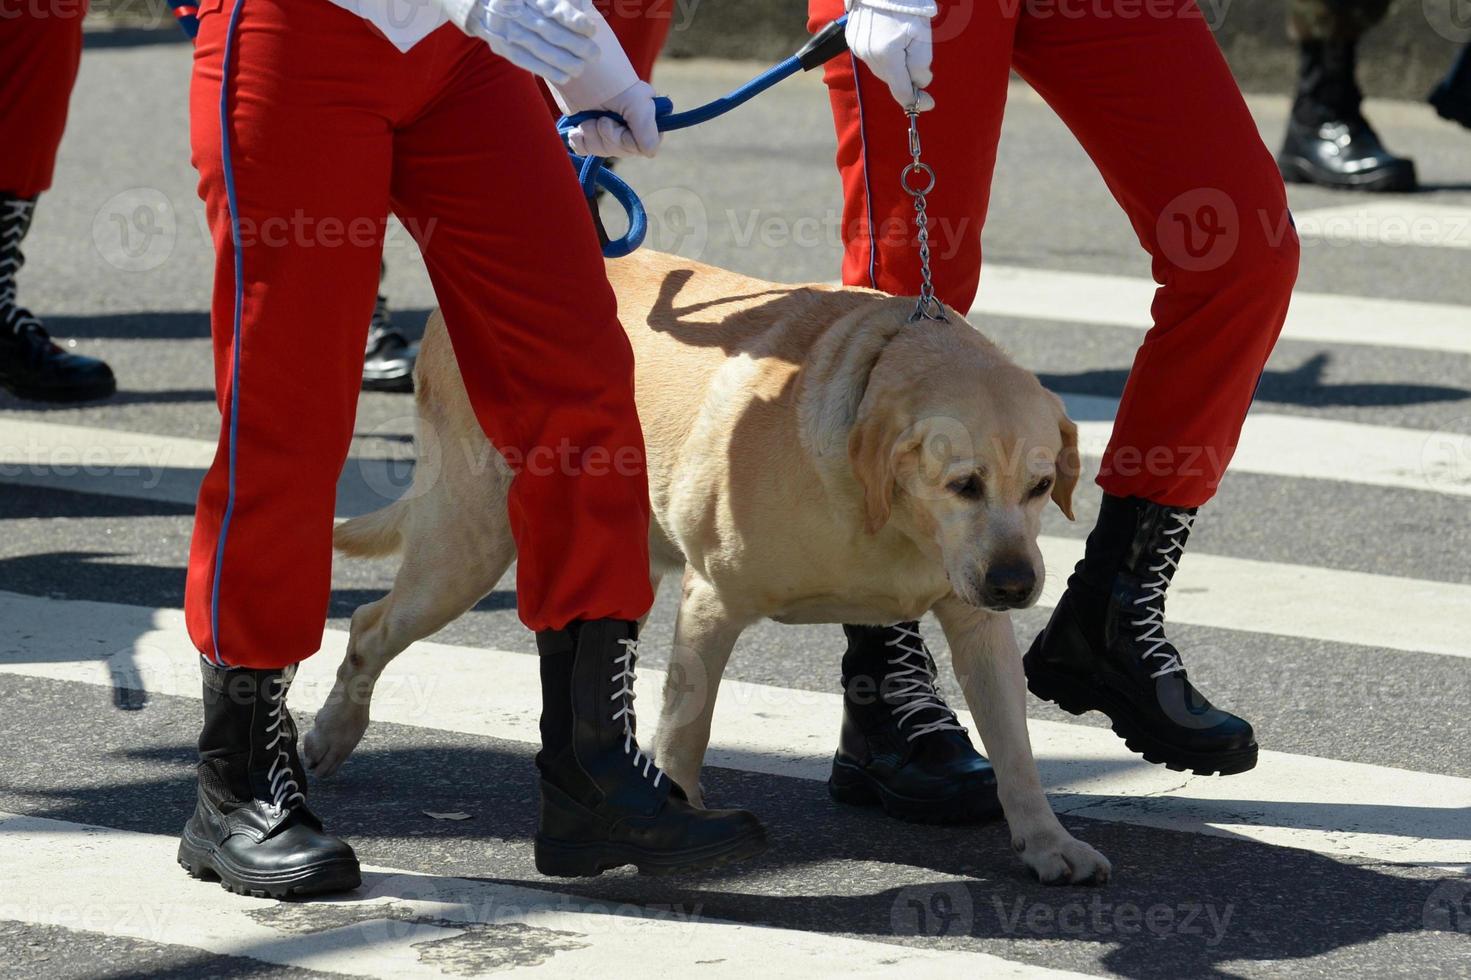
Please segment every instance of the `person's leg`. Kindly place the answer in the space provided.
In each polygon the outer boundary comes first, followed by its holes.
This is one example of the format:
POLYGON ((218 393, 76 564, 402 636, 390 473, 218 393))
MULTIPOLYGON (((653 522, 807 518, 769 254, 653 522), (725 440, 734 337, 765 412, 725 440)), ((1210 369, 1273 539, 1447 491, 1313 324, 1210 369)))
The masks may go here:
MULTIPOLYGON (((915 621, 890 625, 845 625, 848 645, 842 661, 845 716, 829 788, 839 802, 879 802, 892 815, 905 819, 951 822, 999 816, 994 772, 978 753, 935 687, 934 663, 915 621)), ((934 24, 934 109, 918 117, 924 161, 933 167, 938 179, 927 200, 936 295, 957 310, 968 310, 981 275, 981 238, 1007 89, 1015 15, 1006 4, 943 3, 934 24)), ((902 295, 916 295, 921 280, 912 197, 901 188, 900 173, 910 161, 907 117, 887 89, 857 59, 844 55, 828 63, 825 73, 838 136, 837 161, 844 193, 841 227, 844 245, 843 282, 902 295)), ((843 13, 841 0, 811 0, 808 30, 818 30, 843 13)))
POLYGON ((271 0, 225 0, 202 11, 190 97, 192 149, 217 258, 211 311, 217 395, 222 417, 219 449, 200 490, 184 602, 189 633, 204 660, 206 723, 201 737, 200 803, 185 832, 180 858, 193 873, 218 875, 237 890, 283 893, 353 887, 357 865, 346 845, 326 835, 303 803, 306 786, 283 696, 295 664, 318 650, 328 606, 336 484, 352 438, 363 344, 388 206, 391 148, 385 93, 401 92, 407 79, 393 77, 400 55, 360 18, 332 4, 271 0), (230 16, 240 12, 230 58, 224 125, 220 98, 230 16))
POLYGON ((537 635, 544 684, 541 822, 536 841, 536 865, 547 875, 592 875, 627 862, 656 870, 721 863, 761 850, 765 833, 748 812, 697 810, 639 748, 633 733, 632 685, 639 620, 651 606, 648 537, 650 519, 643 439, 634 400, 633 356, 603 264, 591 216, 531 76, 494 56, 479 42, 443 31, 423 42, 448 70, 436 98, 395 133, 392 207, 420 243, 473 410, 483 430, 515 472, 508 494, 509 524, 518 549, 517 594, 520 617, 537 635))
POLYGON ((594 5, 604 14, 640 79, 652 81, 654 65, 668 37, 676 11, 676 0, 594 0, 594 5))
POLYGON ((1471 129, 1471 43, 1463 47, 1447 75, 1430 94, 1428 100, 1441 116, 1471 129))
POLYGON ((1356 78, 1356 55, 1360 38, 1384 18, 1391 0, 1289 0, 1289 33, 1299 49, 1299 71, 1294 103, 1278 165, 1285 179, 1332 187, 1373 191, 1411 191, 1417 187, 1414 162, 1388 152, 1361 112, 1362 93, 1356 78))
MULTIPOLYGON (((410 341, 404 333, 394 326, 388 301, 380 286, 369 321, 362 369, 362 388, 366 391, 408 393, 413 391, 413 376, 418 354, 418 343, 410 341)), ((385 266, 380 269, 380 284, 387 271, 385 266)))
POLYGON ((101 361, 67 352, 50 340, 39 319, 19 304, 16 277, 24 261, 21 244, 31 224, 38 196, 51 186, 57 151, 64 131, 70 97, 78 70, 86 2, 62 9, 43 9, 34 4, 17 4, 15 10, 0 18, 0 148, 0 265, 0 387, 21 398, 51 401, 74 401, 108 397, 117 388, 111 370, 101 361))
MULTIPOLYGON (((594 0, 594 5, 605 17, 640 79, 647 82, 652 81, 654 66, 672 27, 677 10, 676 0, 594 0)), ((538 87, 553 119, 560 117, 561 112, 545 83, 538 80, 538 87)))
MULTIPOLYGON (((608 21, 639 77, 646 82, 651 80, 655 63, 671 28, 676 11, 675 0, 595 0, 595 5, 608 21)), ((413 374, 419 347, 393 326, 390 308, 386 297, 380 292, 370 321, 364 365, 363 390, 408 392, 413 390, 413 374)), ((545 83, 538 79, 537 84, 552 120, 559 119, 561 112, 545 83)), ((605 166, 611 169, 617 161, 607 160, 605 166)))
MULTIPOLYGON (((927 198, 934 283, 937 297, 964 314, 973 301, 981 273, 981 232, 987 208, 1007 90, 1016 5, 942 2, 934 26, 934 109, 918 117, 924 160, 937 171, 936 185, 927 198)), ((916 295, 921 282, 912 197, 900 187, 900 173, 910 161, 907 117, 886 86, 852 56, 845 55, 829 61, 824 70, 837 131, 837 162, 843 189, 842 237, 844 245, 843 282, 900 295, 916 295)), ((840 0, 810 0, 808 28, 815 32, 844 12, 840 0)))
POLYGON ((1211 498, 1230 459, 1258 382, 1284 321, 1298 264, 1298 245, 1282 182, 1218 47, 1192 0, 1169 0, 1168 11, 1142 16, 1138 5, 1120 0, 1081 17, 1024 17, 1017 34, 1015 66, 1078 136, 1131 221, 1160 285, 1152 307, 1154 322, 1135 358, 1097 481, 1106 493, 1100 518, 1066 594, 1026 660, 1034 692, 1070 708, 1101 708, 1115 720, 1115 728, 1149 759, 1202 772, 1240 772, 1256 763, 1256 744, 1249 724, 1214 708, 1189 685, 1178 653, 1163 637, 1164 596, 1198 506, 1211 498))

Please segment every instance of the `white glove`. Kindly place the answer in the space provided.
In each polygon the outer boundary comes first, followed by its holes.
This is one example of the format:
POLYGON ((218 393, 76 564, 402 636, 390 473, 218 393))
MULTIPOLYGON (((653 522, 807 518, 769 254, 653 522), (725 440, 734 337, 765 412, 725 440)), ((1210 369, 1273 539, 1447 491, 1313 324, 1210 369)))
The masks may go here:
POLYGON ((906 107, 916 102, 915 91, 919 90, 918 109, 924 111, 934 108, 934 100, 924 89, 932 82, 932 40, 931 21, 938 13, 937 0, 844 0, 849 15, 844 36, 853 55, 865 63, 878 79, 887 85, 898 102, 906 107))
POLYGON ((654 155, 662 138, 654 122, 653 88, 640 80, 612 29, 597 11, 589 5, 586 12, 594 21, 597 57, 581 75, 567 82, 550 84, 552 95, 565 114, 594 110, 607 110, 622 116, 628 123, 627 128, 609 119, 596 119, 580 125, 567 135, 569 144, 578 154, 602 156, 654 155))
POLYGON ((563 84, 583 73, 598 57, 597 24, 589 10, 575 0, 438 0, 454 22, 468 34, 486 41, 492 51, 514 64, 555 84, 563 84))
POLYGON ((573 152, 586 156, 612 157, 636 155, 654 157, 663 135, 657 130, 654 100, 655 92, 648 83, 637 81, 597 108, 615 112, 628 123, 625 127, 608 118, 598 118, 582 123, 568 133, 568 142, 573 152))

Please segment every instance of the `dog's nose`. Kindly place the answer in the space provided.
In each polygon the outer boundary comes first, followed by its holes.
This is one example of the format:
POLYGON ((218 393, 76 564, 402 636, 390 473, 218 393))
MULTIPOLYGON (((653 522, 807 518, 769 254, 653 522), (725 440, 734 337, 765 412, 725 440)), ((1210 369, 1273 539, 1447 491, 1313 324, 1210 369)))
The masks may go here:
POLYGON ((988 570, 984 580, 984 597, 986 605, 997 608, 1012 608, 1021 606, 1031 597, 1036 585, 1036 574, 1029 561, 1011 561, 993 566, 988 570))

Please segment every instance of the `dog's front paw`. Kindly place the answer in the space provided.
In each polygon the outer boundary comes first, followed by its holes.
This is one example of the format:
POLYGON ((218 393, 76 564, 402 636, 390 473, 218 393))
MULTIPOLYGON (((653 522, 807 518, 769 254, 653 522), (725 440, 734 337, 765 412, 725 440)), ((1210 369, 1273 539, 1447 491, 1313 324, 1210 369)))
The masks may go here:
POLYGON ((1013 839, 1013 847, 1042 884, 1049 885, 1078 884, 1106 884, 1111 875, 1111 865, 1107 858, 1088 844, 1073 837, 1059 828, 1013 839))
POLYGON ((671 779, 684 793, 688 802, 693 806, 700 809, 704 809, 703 794, 703 788, 697 776, 687 783, 673 777, 666 771, 665 775, 671 779))
POLYGON ((312 776, 323 778, 333 775, 352 753, 364 734, 368 723, 368 713, 365 706, 349 705, 329 697, 328 703, 315 716, 313 727, 304 738, 302 759, 312 776))

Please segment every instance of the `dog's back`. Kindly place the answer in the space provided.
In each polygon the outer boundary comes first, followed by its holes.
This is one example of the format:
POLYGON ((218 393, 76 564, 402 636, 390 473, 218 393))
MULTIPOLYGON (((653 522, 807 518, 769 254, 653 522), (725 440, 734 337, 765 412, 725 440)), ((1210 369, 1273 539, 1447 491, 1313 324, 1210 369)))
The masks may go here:
POLYGON ((892 301, 877 292, 815 285, 774 284, 671 255, 643 250, 627 258, 608 261, 608 274, 619 300, 619 315, 635 353, 637 401, 648 451, 650 494, 656 528, 652 541, 656 557, 676 567, 706 550, 697 542, 727 537, 737 504, 778 514, 786 510, 776 502, 800 494, 820 494, 819 477, 803 451, 797 402, 798 377, 825 333, 852 310, 892 301))

